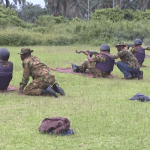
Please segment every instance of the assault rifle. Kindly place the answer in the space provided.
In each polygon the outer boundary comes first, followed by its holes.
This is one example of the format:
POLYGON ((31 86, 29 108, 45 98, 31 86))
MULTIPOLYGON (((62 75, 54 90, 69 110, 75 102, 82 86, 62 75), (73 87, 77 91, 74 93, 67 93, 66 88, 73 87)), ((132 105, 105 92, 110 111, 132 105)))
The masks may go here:
MULTIPOLYGON (((98 52, 94 51, 87 51, 89 50, 85 51, 88 52, 91 58, 92 56, 93 55, 100 54, 98 52)), ((81 54, 79 53, 84 53, 84 51, 77 51, 76 49, 76 53, 81 54)))
POLYGON ((126 46, 128 46, 128 49, 133 46, 135 45, 131 43, 127 43, 126 46))

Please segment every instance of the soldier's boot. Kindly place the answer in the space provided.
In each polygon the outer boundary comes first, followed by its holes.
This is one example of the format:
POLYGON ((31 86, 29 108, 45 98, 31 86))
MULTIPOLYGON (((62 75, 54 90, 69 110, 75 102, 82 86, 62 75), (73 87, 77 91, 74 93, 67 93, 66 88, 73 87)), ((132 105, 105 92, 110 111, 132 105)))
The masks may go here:
POLYGON ((57 97, 58 97, 57 93, 53 90, 51 86, 47 87, 49 88, 43 89, 42 88, 41 94, 46 95, 51 95, 57 97))
POLYGON ((55 92, 60 93, 63 97, 65 94, 64 90, 60 87, 58 83, 55 83, 52 87, 55 92))
POLYGON ((72 68, 74 72, 83 73, 82 68, 81 70, 81 66, 78 66, 72 63, 72 68))
POLYGON ((143 71, 139 71, 138 77, 139 81, 141 79, 143 79, 143 71))

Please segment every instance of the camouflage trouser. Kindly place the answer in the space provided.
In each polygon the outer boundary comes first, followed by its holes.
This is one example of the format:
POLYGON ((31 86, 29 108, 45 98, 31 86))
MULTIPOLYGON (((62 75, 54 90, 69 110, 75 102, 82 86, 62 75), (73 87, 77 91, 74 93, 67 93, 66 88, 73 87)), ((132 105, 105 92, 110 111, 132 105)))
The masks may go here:
POLYGON ((41 90, 47 88, 49 85, 53 85, 55 81, 55 76, 53 74, 49 73, 47 74, 46 74, 40 77, 35 78, 32 82, 33 83, 31 83, 25 88, 24 93, 26 95, 39 95, 41 94, 41 90))
POLYGON ((94 62, 85 61, 81 66, 81 68, 83 72, 87 69, 93 74, 95 78, 98 77, 106 77, 106 78, 110 75, 108 73, 104 72, 103 72, 99 69, 96 68, 96 63, 94 62))

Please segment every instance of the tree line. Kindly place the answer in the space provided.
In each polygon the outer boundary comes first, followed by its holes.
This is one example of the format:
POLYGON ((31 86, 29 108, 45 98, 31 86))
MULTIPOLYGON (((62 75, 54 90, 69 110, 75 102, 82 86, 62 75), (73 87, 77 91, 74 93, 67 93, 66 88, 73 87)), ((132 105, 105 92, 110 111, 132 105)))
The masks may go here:
POLYGON ((45 4, 45 8, 41 8, 41 6, 39 5, 32 5, 34 4, 28 2, 25 0, 13 0, 13 4, 12 2, 11 4, 9 0, 0 0, 0 4, 3 4, 6 8, 9 7, 12 9, 15 9, 18 14, 18 16, 22 19, 27 22, 34 22, 37 18, 38 16, 43 15, 63 16, 71 19, 72 18, 76 17, 81 18, 88 18, 88 15, 91 15, 96 9, 111 8, 117 6, 121 9, 130 9, 135 10, 139 9, 143 11, 144 11, 149 8, 150 8, 150 0, 106 0, 44 0, 45 4), (20 9, 17 8, 16 4, 20 4, 20 9), (89 1, 89 10, 88 7, 88 1, 89 1))

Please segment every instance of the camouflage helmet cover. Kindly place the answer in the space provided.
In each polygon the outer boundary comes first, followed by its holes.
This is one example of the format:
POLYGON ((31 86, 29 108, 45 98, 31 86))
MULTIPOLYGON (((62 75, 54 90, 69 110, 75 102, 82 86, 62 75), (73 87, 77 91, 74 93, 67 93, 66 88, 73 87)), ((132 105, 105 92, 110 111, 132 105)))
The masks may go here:
POLYGON ((100 48, 101 51, 110 51, 110 47, 106 44, 102 44, 100 48))
POLYGON ((0 59, 3 60, 8 60, 10 55, 10 53, 7 48, 0 48, 0 59))

